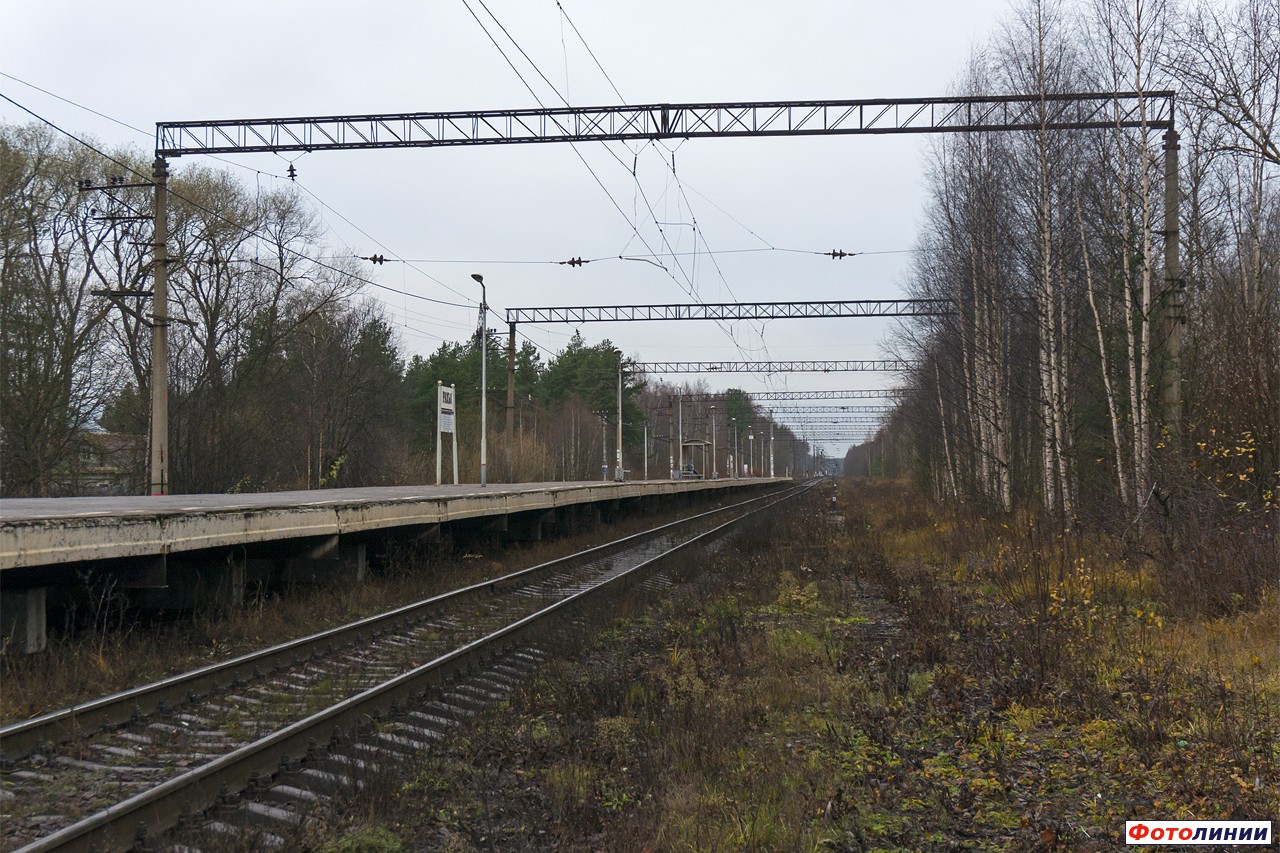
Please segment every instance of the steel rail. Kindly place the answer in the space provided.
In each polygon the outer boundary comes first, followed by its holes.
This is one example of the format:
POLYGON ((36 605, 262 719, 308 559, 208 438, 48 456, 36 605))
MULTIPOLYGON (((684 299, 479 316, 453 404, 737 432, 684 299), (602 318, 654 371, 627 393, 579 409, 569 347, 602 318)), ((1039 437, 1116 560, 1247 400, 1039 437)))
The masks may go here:
POLYGON ((337 645, 362 634, 380 634, 399 624, 409 622, 430 609, 481 591, 496 591, 530 576, 629 547, 644 539, 656 537, 675 528, 761 500, 762 495, 646 530, 550 561, 450 591, 343 625, 93 700, 0 728, 0 755, 7 761, 24 758, 45 744, 65 743, 169 706, 176 707, 268 670, 295 663, 297 657, 319 646, 337 645))
MULTIPOLYGON (((287 760, 314 752, 318 743, 340 742, 362 726, 403 705, 424 701, 429 687, 460 667, 484 662, 485 654, 500 643, 512 643, 561 612, 616 586, 624 586, 637 573, 688 548, 707 541, 746 518, 810 488, 820 480, 796 486, 780 495, 766 495, 734 506, 763 501, 767 503, 678 544, 663 553, 552 604, 365 691, 104 810, 19 849, 16 853, 36 853, 130 849, 138 838, 169 829, 185 814, 210 808, 229 793, 243 790, 252 778, 271 777, 287 760)), ((729 506, 694 518, 726 511, 729 506)))

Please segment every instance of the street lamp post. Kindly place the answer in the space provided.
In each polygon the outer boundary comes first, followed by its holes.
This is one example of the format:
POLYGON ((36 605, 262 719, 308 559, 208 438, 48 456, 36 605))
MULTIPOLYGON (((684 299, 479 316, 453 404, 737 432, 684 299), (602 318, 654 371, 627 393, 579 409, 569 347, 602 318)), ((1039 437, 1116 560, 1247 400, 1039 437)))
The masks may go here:
POLYGON ((487 302, 484 282, 482 274, 472 274, 472 278, 481 285, 482 297, 479 309, 479 318, 478 341, 480 346, 481 372, 480 481, 482 487, 487 486, 487 374, 486 370, 487 356, 487 302))
POLYGON ((716 440, 715 415, 716 405, 710 405, 711 425, 712 470, 711 475, 712 479, 718 479, 718 467, 716 453, 716 440))
POLYGON ((748 476, 753 476, 754 456, 754 427, 748 434, 749 445, 748 464, 748 476))

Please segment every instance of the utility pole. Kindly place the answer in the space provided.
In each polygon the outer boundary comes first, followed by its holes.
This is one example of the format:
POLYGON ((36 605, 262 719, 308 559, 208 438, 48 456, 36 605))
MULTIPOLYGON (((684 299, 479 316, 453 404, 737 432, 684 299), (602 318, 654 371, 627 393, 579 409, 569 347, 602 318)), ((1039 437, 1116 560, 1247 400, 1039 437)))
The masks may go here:
POLYGON ((154 496, 166 496, 170 492, 168 430, 168 345, 167 272, 169 261, 167 249, 168 226, 167 217, 167 161, 159 156, 154 160, 152 180, 140 183, 126 183, 124 178, 111 178, 105 186, 95 186, 88 178, 77 182, 79 192, 152 187, 156 193, 152 215, 121 216, 111 215, 95 218, 112 221, 153 219, 152 261, 153 289, 149 292, 142 290, 108 289, 91 291, 93 295, 106 297, 114 305, 143 325, 151 328, 151 415, 150 419, 148 493, 154 496), (153 299, 150 320, 141 313, 141 307, 133 308, 124 303, 125 298, 153 299))
POLYGON ((166 159, 157 156, 152 167, 155 191, 153 248, 152 341, 151 361, 152 401, 150 448, 150 495, 160 496, 169 494, 168 399, 168 351, 167 268, 168 264, 167 241, 167 184, 168 172, 166 159))

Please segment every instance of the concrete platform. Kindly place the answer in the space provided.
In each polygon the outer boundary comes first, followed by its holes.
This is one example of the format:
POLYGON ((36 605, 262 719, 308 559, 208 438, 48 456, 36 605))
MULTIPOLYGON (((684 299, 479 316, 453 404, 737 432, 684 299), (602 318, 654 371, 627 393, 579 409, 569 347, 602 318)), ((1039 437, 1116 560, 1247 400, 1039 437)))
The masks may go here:
POLYGON ((134 607, 157 611, 239 606, 249 586, 360 583, 365 577, 369 554, 393 540, 413 542, 438 538, 446 529, 454 538, 501 537, 507 541, 536 541, 548 530, 563 533, 629 512, 649 512, 678 501, 728 499, 786 482, 760 478, 704 481, 558 482, 515 484, 365 488, 228 495, 194 495, 0 500, 0 653, 43 651, 48 613, 103 606, 101 600, 124 593, 134 607))
POLYGON ((765 479, 722 479, 706 481, 552 482, 521 484, 386 487, 245 494, 66 498, 0 500, 0 571, 81 561, 150 556, 287 539, 348 535, 397 527, 438 524, 470 518, 559 509, 568 506, 634 498, 743 489, 778 482, 765 479))

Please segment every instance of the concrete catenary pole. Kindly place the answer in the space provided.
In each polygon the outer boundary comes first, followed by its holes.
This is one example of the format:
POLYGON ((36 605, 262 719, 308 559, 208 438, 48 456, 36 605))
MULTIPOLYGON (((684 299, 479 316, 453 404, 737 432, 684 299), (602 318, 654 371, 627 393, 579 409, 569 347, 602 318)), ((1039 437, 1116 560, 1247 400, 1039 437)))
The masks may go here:
POLYGON ((482 274, 472 274, 472 278, 480 285, 482 296, 479 311, 479 327, 477 335, 477 339, 480 349, 481 375, 480 468, 480 483, 482 487, 487 486, 487 326, 487 304, 486 291, 482 274))
POLYGON ((158 156, 153 163, 153 175, 155 192, 154 211, 151 375, 152 383, 152 406, 150 448, 150 495, 168 495, 170 488, 169 473, 168 420, 168 340, 167 269, 169 261, 167 250, 168 225, 167 220, 167 161, 158 156))
POLYGON ((454 430, 452 434, 453 484, 459 486, 459 468, 458 455, 459 451, 458 436, 458 428, 456 414, 456 410, 457 402, 456 385, 450 385, 453 396, 455 408, 455 417, 454 430))
POLYGON ((1165 337, 1166 343, 1165 380, 1163 384, 1163 407, 1172 445, 1176 450, 1181 447, 1182 409, 1181 362, 1184 284, 1181 270, 1179 237, 1180 233, 1179 144, 1179 134, 1171 127, 1164 136, 1165 183, 1164 194, 1165 337))
POLYGON ((647 417, 644 426, 644 454, 643 463, 644 477, 645 481, 649 481, 649 454, 648 431, 648 422, 647 417))
POLYGON ((718 475, 718 462, 716 454, 716 424, 715 417, 716 407, 713 403, 710 407, 711 435, 712 461, 710 476, 715 480, 718 475))
POLYGON ((733 448, 733 479, 740 479, 741 465, 739 454, 738 430, 736 422, 736 417, 731 417, 734 443, 733 448))
POLYGON ((673 409, 673 404, 668 402, 668 427, 667 442, 669 454, 669 465, 670 477, 674 479, 678 476, 675 460, 674 447, 672 437, 674 431, 675 417, 673 409))
POLYGON ((620 350, 614 350, 617 361, 617 425, 616 448, 615 481, 624 481, 623 457, 623 354, 620 350))
POLYGON ((678 447, 677 452, 677 478, 683 478, 684 474, 683 443, 683 395, 679 395, 677 402, 677 443, 678 447))
POLYGON ((775 425, 772 419, 772 411, 770 413, 769 457, 768 465, 769 471, 769 477, 773 478, 775 474, 774 443, 775 439, 775 425))
POLYGON ((515 322, 509 322, 507 354, 507 376, 506 421, 505 425, 506 437, 506 457, 508 482, 515 482, 513 459, 515 391, 515 349, 516 327, 515 322))

